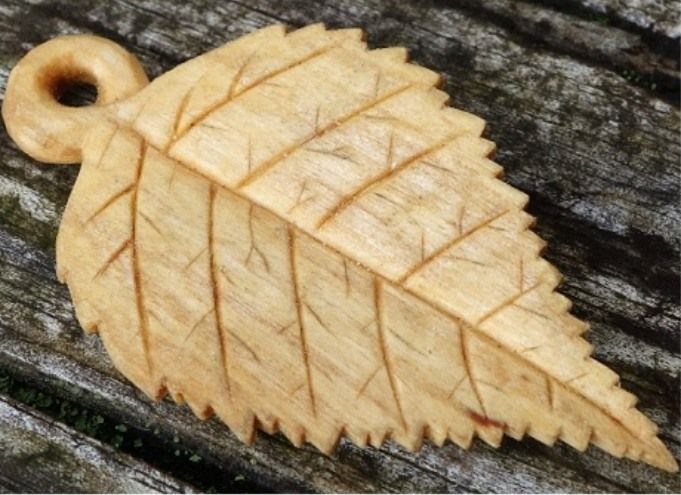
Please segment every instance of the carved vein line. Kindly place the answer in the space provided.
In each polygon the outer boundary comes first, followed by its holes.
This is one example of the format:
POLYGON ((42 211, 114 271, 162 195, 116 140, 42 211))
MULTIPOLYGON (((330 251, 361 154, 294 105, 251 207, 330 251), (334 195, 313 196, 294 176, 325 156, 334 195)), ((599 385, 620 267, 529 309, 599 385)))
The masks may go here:
POLYGON ((391 335, 392 335, 401 342, 409 349, 414 352, 422 356, 422 357, 429 358, 428 354, 427 354, 413 344, 407 340, 401 335, 391 329, 388 329, 391 335))
MULTIPOLYGON (((451 308, 446 307, 434 300, 427 298, 416 291, 400 284, 393 283, 390 279, 364 264, 354 261, 369 273, 384 283, 398 288, 422 303, 434 309, 457 325, 472 325, 466 319, 451 308)), ((633 430, 616 417, 607 409, 582 393, 579 389, 571 387, 566 383, 556 380, 555 384, 569 390, 578 395, 599 411, 614 421, 633 439, 647 441, 638 431, 633 430)), ((543 375, 550 376, 550 373, 532 361, 524 357, 511 347, 504 343, 487 336, 481 329, 473 325, 472 330, 482 339, 490 345, 498 347, 505 352, 520 359, 526 364, 536 370, 543 375)), ((231 194, 256 205, 264 209, 283 222, 288 222, 282 215, 239 190, 219 185, 231 194)), ((214 179, 186 162, 178 161, 187 169, 213 183, 214 179)), ((336 255, 345 258, 350 256, 337 247, 328 244, 324 244, 326 248, 336 255)), ((298 228, 289 224, 289 228, 295 232, 298 228)), ((307 233, 301 229, 300 232, 307 233)))
POLYGON ((162 237, 165 237, 162 231, 152 219, 140 209, 138 209, 138 214, 142 219, 146 221, 148 225, 162 237))
POLYGON ((454 387, 447 397, 447 400, 451 400, 465 380, 469 377, 467 373, 459 379, 454 387))
POLYGON ((115 250, 113 252, 107 259, 97 272, 93 278, 93 280, 97 278, 103 274, 109 267, 125 250, 131 246, 131 238, 128 238, 115 250))
POLYGON ((302 307, 303 303, 300 292, 296 261, 296 237, 294 229, 289 226, 288 233, 290 270, 293 289, 294 300, 300 333, 301 348, 308 386, 309 397, 312 410, 315 417, 317 416, 316 402, 314 390, 310 363, 309 360, 309 350, 304 322, 302 307))
POLYGON ((137 185, 133 183, 127 186, 114 194, 91 214, 84 223, 86 224, 90 222, 99 215, 120 199, 132 192, 136 189, 137 185))
POLYGON ((118 132, 119 128, 117 124, 108 138, 99 157, 95 166, 95 168, 99 168, 110 147, 113 140, 118 132))
POLYGON ((321 217, 316 226, 316 229, 320 229, 326 225, 329 221, 336 217, 356 200, 368 191, 384 181, 396 175, 418 161, 422 158, 443 148, 460 134, 455 134, 415 154, 392 167, 391 167, 393 140, 392 135, 389 143, 388 166, 384 168, 384 171, 358 187, 353 191, 343 197, 321 217))
POLYGON ((256 362, 260 363, 261 361, 260 359, 251 346, 250 346, 235 332, 230 329, 227 330, 233 338, 247 351, 256 362))
POLYGON ((325 126, 316 130, 306 137, 283 150, 264 162, 251 173, 247 175, 237 184, 236 188, 239 189, 245 187, 266 173, 278 163, 295 152, 306 144, 321 137, 331 130, 335 129, 353 118, 357 117, 367 110, 374 107, 395 96, 411 88, 411 83, 389 92, 360 106, 347 114, 331 122, 325 126))
POLYGON ((208 250, 208 246, 207 246, 203 248, 200 251, 190 259, 185 266, 184 265, 183 271, 187 271, 204 253, 208 250))
POLYGON ((228 367, 227 337, 224 330, 222 314, 220 304, 220 295, 218 275, 218 267, 215 260, 215 239, 214 235, 216 191, 217 187, 211 182, 209 187, 208 208, 208 221, 207 232, 209 273, 212 290, 213 307, 215 314, 216 330, 219 352, 220 367, 222 372, 222 376, 228 395, 230 402, 232 398, 231 384, 228 367))
POLYGON ((329 333, 333 336, 333 333, 323 320, 321 318, 318 313, 314 310, 312 308, 308 303, 304 303, 304 307, 312 314, 315 319, 319 324, 321 326, 329 333))
POLYGON ((145 307, 144 297, 142 285, 143 284, 138 249, 138 205, 140 185, 144 163, 146 158, 147 148, 146 142, 142 139, 141 141, 137 166, 136 177, 131 204, 131 227, 132 265, 136 307, 139 321, 139 326, 140 336, 142 343, 142 348, 148 373, 149 380, 153 380, 153 369, 149 346, 148 317, 145 307))
POLYGON ((488 417, 478 386, 472 372, 468 338, 467 334, 468 330, 466 326, 461 326, 460 338, 462 361, 466 375, 471 384, 472 389, 476 398, 485 417, 488 417))
POLYGON ((383 369, 384 365, 379 365, 370 375, 365 381, 358 391, 356 395, 356 399, 360 397, 374 378, 379 371, 383 369))
MULTIPOLYGON (((241 77, 243 74, 236 73, 234 78, 226 95, 214 105, 206 109, 198 115, 194 121, 189 124, 183 132, 182 132, 170 143, 169 148, 185 136, 190 129, 199 125, 213 114, 238 97, 243 95, 265 82, 294 68, 310 61, 339 46, 335 44, 314 51, 302 58, 292 61, 279 69, 256 79, 248 85, 244 86, 240 91, 235 91, 236 84, 234 82, 237 76, 241 77)), ((241 68, 241 73, 245 67, 245 63, 241 68)))
POLYGON ((215 311, 215 308, 211 307, 209 310, 204 313, 201 317, 192 327, 186 336, 183 340, 182 345, 186 344, 187 341, 191 338, 198 327, 205 321, 207 317, 215 311))
POLYGON ((190 87, 183 96, 178 107, 171 131, 170 138, 164 149, 164 153, 167 153, 171 145, 176 141, 179 129, 180 121, 186 110, 186 108, 195 89, 198 86, 205 76, 205 74, 193 84, 190 87))
POLYGON ((525 290, 521 291, 509 299, 503 302, 496 307, 492 309, 478 319, 475 326, 478 326, 502 310, 512 305, 519 299, 528 293, 536 289, 540 284, 540 282, 537 282, 525 290))
POLYGON ((398 279, 399 284, 406 282, 411 277, 423 269, 438 258, 440 255, 453 248, 471 235, 484 228, 511 210, 505 210, 492 216, 471 229, 453 239, 434 251, 423 260, 414 266, 398 279))
POLYGON ((270 268, 269 263, 267 259, 261 249, 256 245, 255 241, 255 237, 253 225, 253 212, 254 206, 252 203, 249 205, 248 220, 248 227, 250 239, 250 247, 246 258, 244 262, 245 265, 249 265, 251 259, 254 252, 259 256, 268 274, 270 272, 270 268))
POLYGON ((381 283, 378 278, 374 278, 374 302, 380 353, 387 373, 392 394, 398 413, 400 422, 402 427, 405 431, 408 429, 398 391, 395 375, 390 357, 385 335, 382 306, 383 308, 381 283))
POLYGON ((344 276, 345 296, 347 297, 349 296, 351 288, 351 284, 350 280, 348 266, 347 261, 344 257, 343 260, 343 268, 344 276))

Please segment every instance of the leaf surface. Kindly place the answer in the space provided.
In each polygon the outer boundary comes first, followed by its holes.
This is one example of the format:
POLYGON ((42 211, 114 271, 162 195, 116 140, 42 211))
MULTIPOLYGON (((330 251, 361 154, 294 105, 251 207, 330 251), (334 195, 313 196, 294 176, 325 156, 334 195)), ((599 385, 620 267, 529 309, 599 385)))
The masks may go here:
POLYGON ((569 314, 570 302, 556 291, 559 273, 539 256, 545 243, 529 230, 533 219, 523 211, 528 197, 497 179, 502 169, 488 158, 494 145, 480 137, 484 121, 448 106, 434 73, 407 63, 404 49, 367 50, 357 30, 328 31, 316 24, 288 34, 279 25, 260 30, 177 67, 116 108, 111 120, 91 130, 85 145, 83 166, 66 211, 58 239, 59 274, 71 288, 79 320, 87 330, 97 329, 117 367, 147 394, 158 398, 168 391, 204 418, 214 411, 243 441, 253 441, 255 426, 269 432, 280 430, 296 445, 308 441, 329 453, 343 434, 359 445, 380 445, 388 435, 409 449, 417 449, 425 435, 440 445, 446 438, 466 448, 476 436, 497 447, 505 434, 519 439, 528 434, 549 445, 559 439, 583 451, 591 442, 608 452, 674 471, 676 462, 656 436, 656 426, 635 409, 635 397, 620 388, 616 374, 590 357, 591 347, 581 336, 587 326, 569 314))

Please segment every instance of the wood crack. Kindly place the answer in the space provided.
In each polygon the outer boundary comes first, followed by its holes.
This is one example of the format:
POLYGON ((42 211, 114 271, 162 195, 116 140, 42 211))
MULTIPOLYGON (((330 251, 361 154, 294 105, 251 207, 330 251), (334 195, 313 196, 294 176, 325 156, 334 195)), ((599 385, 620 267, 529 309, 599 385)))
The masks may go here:
POLYGON ((218 275, 218 268, 215 258, 215 238, 214 234, 215 218, 215 203, 217 195, 217 186, 210 181, 208 200, 208 222, 207 231, 209 275, 212 291, 213 307, 215 314, 216 330, 219 352, 220 367, 222 372, 222 376, 229 400, 232 401, 232 392, 228 366, 229 362, 228 357, 227 337, 224 330, 222 315, 220 304, 220 295, 218 275))
POLYGON ((310 402, 313 414, 316 418, 317 414, 316 401, 309 358, 309 350, 302 309, 303 303, 299 289, 299 284, 296 260, 296 235, 294 229, 289 226, 288 233, 288 243, 290 270, 293 289, 294 300, 297 316, 300 335, 301 348, 305 370, 308 387, 310 402))
POLYGON ((412 84, 407 84, 367 103, 364 104, 345 115, 333 121, 320 129, 316 129, 308 136, 288 147, 283 150, 264 162, 258 167, 238 182, 236 189, 244 188, 259 178, 270 170, 278 163, 295 152, 306 144, 319 138, 328 132, 340 126, 346 122, 360 115, 367 110, 374 107, 395 96, 411 88, 412 84))
POLYGON ((393 136, 391 135, 389 146, 388 163, 383 172, 356 188, 355 190, 343 197, 320 218, 316 225, 316 229, 321 229, 330 221, 351 205, 355 200, 363 195, 368 191, 384 181, 395 176, 424 157, 441 149, 446 146, 460 135, 458 133, 444 139, 404 160, 393 167, 389 166, 392 159, 393 136))

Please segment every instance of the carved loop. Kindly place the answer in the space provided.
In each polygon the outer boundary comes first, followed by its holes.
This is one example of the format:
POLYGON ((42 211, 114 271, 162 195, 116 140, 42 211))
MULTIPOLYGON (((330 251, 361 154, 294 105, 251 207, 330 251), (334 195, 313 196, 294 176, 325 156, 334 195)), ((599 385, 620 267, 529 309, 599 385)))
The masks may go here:
POLYGON ((86 35, 72 35, 55 38, 31 50, 13 69, 8 80, 2 111, 8 132, 21 149, 36 160, 53 163, 77 163, 81 161, 81 144, 87 130, 101 119, 106 117, 107 105, 132 95, 148 84, 148 80, 138 60, 119 45, 103 38, 86 35), (68 107, 57 101, 63 89, 76 83, 87 83, 96 86, 98 95, 95 105, 81 107, 68 107))

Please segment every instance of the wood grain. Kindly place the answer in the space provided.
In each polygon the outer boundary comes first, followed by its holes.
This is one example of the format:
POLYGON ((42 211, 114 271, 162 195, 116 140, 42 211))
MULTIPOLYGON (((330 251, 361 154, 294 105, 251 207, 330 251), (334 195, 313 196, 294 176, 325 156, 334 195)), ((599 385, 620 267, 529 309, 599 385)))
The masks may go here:
POLYGON ((8 493, 20 491, 40 491, 57 481, 63 491, 83 492, 144 493, 195 493, 194 488, 154 469, 146 464, 119 452, 63 425, 57 424, 47 416, 0 395, 0 446, 2 450, 0 457, 0 490, 8 493))

